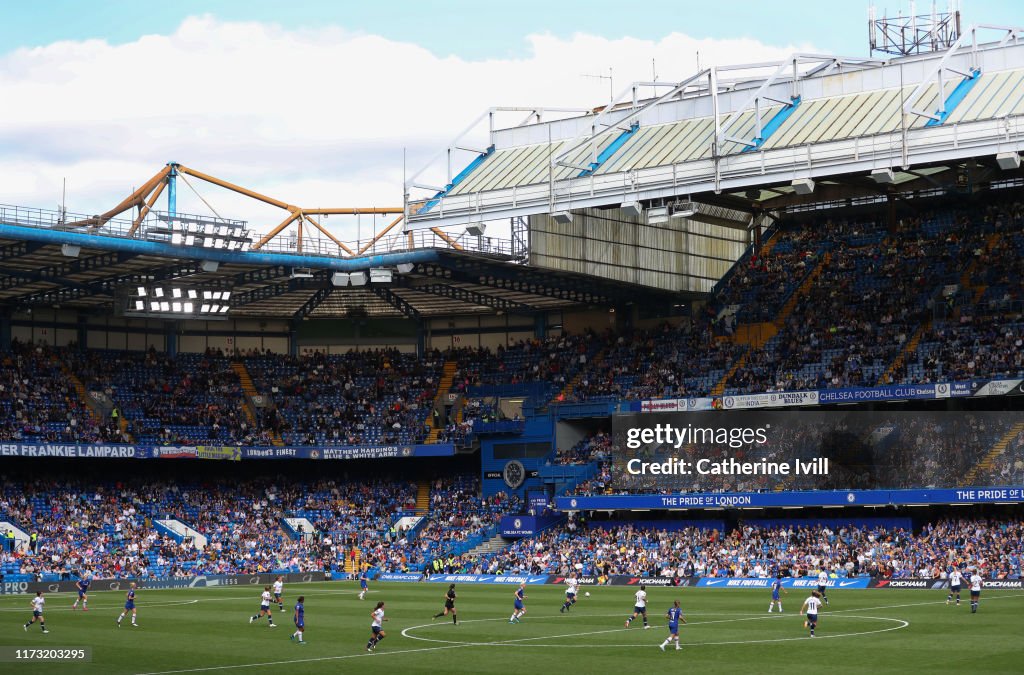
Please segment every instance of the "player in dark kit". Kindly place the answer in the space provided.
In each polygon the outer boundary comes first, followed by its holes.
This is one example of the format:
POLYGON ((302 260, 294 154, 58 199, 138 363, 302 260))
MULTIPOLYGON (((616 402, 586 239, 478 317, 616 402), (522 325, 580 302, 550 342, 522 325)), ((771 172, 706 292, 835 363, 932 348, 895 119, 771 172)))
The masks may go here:
POLYGON ((78 599, 74 602, 72 610, 77 609, 79 601, 82 605, 83 611, 88 611, 87 605, 88 601, 88 597, 87 596, 89 587, 91 583, 91 579, 87 577, 83 577, 76 582, 76 586, 78 594, 78 599))
POLYGON ((294 608, 293 620, 296 630, 289 639, 291 640, 296 640, 301 645, 306 644, 303 639, 304 633, 304 596, 298 596, 296 604, 294 608))
POLYGON ((136 595, 136 584, 132 582, 129 590, 127 593, 124 608, 117 621, 117 627, 119 628, 124 617, 130 612, 131 614, 131 623, 132 627, 138 627, 136 620, 135 593, 136 595))
POLYGON ((453 624, 457 624, 457 615, 455 607, 456 594, 455 589, 455 584, 451 584, 445 595, 445 603, 443 611, 433 616, 432 620, 440 617, 447 616, 450 612, 453 620, 453 624))

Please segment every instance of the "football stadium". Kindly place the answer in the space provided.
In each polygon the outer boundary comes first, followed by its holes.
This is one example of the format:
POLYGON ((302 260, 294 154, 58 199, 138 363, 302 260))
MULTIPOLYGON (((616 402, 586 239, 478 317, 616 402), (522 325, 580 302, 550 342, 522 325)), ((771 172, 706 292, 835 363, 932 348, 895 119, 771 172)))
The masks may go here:
POLYGON ((583 672, 1021 672, 1024 578, 1024 27, 966 24, 954 4, 948 12, 870 19, 870 55, 857 57, 797 52, 775 62, 707 64, 683 80, 634 81, 606 101, 580 100, 577 108, 513 106, 445 112, 469 125, 462 134, 434 143, 432 159, 405 168, 390 205, 302 206, 237 181, 225 168, 170 160, 142 176, 101 214, 23 204, 0 204, 0 659, 4 672, 139 674, 262 672, 538 673, 576 666, 583 672), (253 223, 216 206, 213 194, 271 209, 273 220, 253 223), (330 223, 359 221, 371 234, 345 240, 330 223))

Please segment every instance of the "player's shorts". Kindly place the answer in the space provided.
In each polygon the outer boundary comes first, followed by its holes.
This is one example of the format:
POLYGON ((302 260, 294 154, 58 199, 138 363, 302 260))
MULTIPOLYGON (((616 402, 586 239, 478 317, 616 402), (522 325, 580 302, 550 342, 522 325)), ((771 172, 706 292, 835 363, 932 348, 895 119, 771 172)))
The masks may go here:
POLYGON ((976 598, 980 596, 980 590, 975 590, 971 589, 970 594, 972 598, 976 598))
POLYGON ((645 614, 646 612, 646 608, 644 605, 643 607, 639 606, 635 606, 634 608, 634 612, 638 614, 645 614))
POLYGON ((780 600, 780 596, 778 592, 773 592, 772 595, 772 600, 774 600, 775 601, 780 600))
POLYGON ((670 634, 674 635, 678 634, 679 630, 679 625, 677 624, 669 623, 668 628, 670 632, 670 634))
POLYGON ((135 606, 134 602, 126 602, 125 607, 123 607, 127 610, 134 610, 135 606))
POLYGON ((260 609, 261 611, 265 611, 269 612, 270 608, 270 604, 261 604, 260 609))
POLYGON ((817 623, 818 615, 809 613, 805 616, 807 616, 807 621, 812 625, 817 623))
POLYGON ((280 602, 281 600, 281 595, 280 593, 276 593, 275 595, 274 593, 274 601, 276 602, 280 602))
POLYGON ((296 621, 293 620, 297 628, 302 629, 304 628, 304 620, 300 620, 296 621))
POLYGON ((953 593, 960 593, 961 591, 961 585, 952 585, 950 588, 950 592, 953 593))
POLYGON ((524 605, 522 600, 516 599, 514 603, 514 608, 517 610, 523 609, 524 605))
POLYGON ((566 594, 567 598, 571 599, 575 599, 575 598, 577 594, 573 592, 566 592, 566 594))
POLYGON ((454 609, 455 605, 456 604, 452 601, 446 601, 445 604, 445 609, 449 610, 454 609))
POLYGON ((38 618, 42 616, 42 612, 38 611, 33 611, 33 616, 34 618, 38 618))
POLYGON ((382 628, 383 627, 374 625, 375 626, 371 626, 371 629, 374 635, 375 635, 379 634, 382 630, 382 628))
POLYGON ((367 581, 363 580, 361 580, 360 584, 361 588, 365 590, 366 589, 368 588, 368 584, 367 581))
POLYGON ((820 594, 825 594, 827 587, 828 586, 818 585, 817 589, 820 594))
POLYGON ((78 590, 78 596, 80 599, 86 596, 87 595, 87 591, 83 590, 78 590))

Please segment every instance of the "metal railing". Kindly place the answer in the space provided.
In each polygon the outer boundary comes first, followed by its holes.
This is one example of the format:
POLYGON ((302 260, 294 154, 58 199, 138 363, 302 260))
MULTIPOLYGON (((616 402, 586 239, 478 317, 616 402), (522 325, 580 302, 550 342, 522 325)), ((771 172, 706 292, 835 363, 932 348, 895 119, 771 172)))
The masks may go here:
MULTIPOLYGON (((382 237, 369 237, 341 243, 359 257, 427 249, 446 249, 493 255, 508 259, 522 259, 526 252, 511 239, 482 236, 472 236, 464 232, 456 236, 446 233, 447 239, 430 230, 417 229, 405 234, 401 233, 382 237)), ((145 232, 151 227, 166 227, 166 215, 151 211, 133 233, 133 220, 113 218, 100 227, 82 226, 69 227, 68 223, 79 222, 96 216, 48 209, 0 204, 0 223, 14 226, 63 231, 100 237, 129 238, 145 239, 145 232)), ((267 252, 308 256, 341 257, 353 257, 330 238, 304 236, 300 239, 294 232, 275 237, 254 253, 267 252)), ((263 234, 251 233, 254 242, 263 234)))

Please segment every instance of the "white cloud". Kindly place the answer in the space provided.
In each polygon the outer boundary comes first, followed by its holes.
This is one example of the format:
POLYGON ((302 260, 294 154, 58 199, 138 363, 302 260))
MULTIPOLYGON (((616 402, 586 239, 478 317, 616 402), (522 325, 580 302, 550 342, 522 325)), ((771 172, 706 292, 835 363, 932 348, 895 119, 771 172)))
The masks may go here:
MULTIPOLYGON (((412 172, 486 107, 496 105, 595 106, 607 100, 608 82, 582 76, 613 71, 616 91, 639 79, 650 79, 654 58, 660 80, 677 80, 695 72, 698 50, 703 65, 778 59, 795 50, 794 46, 768 46, 752 40, 702 40, 673 32, 657 42, 627 38, 611 40, 581 33, 565 39, 547 35, 529 35, 527 57, 471 61, 451 56, 440 57, 419 46, 331 27, 314 30, 287 30, 271 24, 222 21, 206 16, 186 19, 172 35, 148 35, 128 44, 112 45, 102 41, 60 42, 43 47, 18 50, 0 58, 0 89, 4 111, 0 121, 0 202, 49 207, 59 200, 62 177, 69 179, 69 209, 88 213, 103 212, 171 159, 301 206, 360 206, 401 205, 402 151, 407 147, 412 172)), ((248 219, 256 230, 267 230, 281 219, 279 212, 215 189, 199 188, 223 216, 248 219)), ((180 189, 180 210, 205 210, 184 185, 180 189)), ((342 238, 356 238, 355 223, 329 222, 342 238)))

